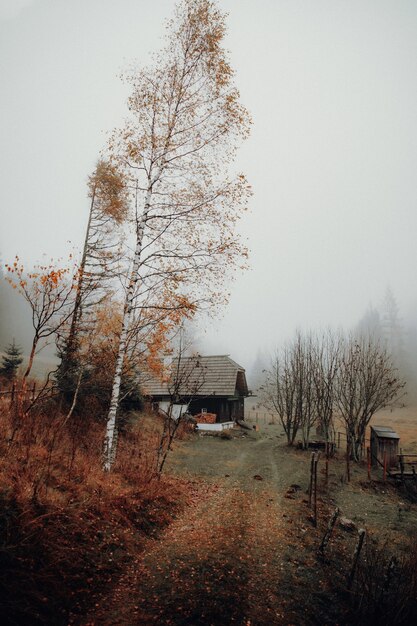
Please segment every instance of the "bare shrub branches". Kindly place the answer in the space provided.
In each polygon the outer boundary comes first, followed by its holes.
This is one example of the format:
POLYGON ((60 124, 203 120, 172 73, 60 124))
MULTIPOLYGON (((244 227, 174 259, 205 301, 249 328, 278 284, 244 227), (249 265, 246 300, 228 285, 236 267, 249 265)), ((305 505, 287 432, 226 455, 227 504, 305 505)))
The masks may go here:
POLYGON ((321 336, 310 334, 304 335, 298 330, 295 339, 284 347, 276 356, 270 369, 266 374, 266 379, 262 389, 265 405, 276 411, 286 434, 289 446, 294 443, 297 433, 301 430, 303 447, 308 448, 312 427, 318 423, 327 441, 332 441, 334 436, 333 418, 334 396, 334 383, 338 366, 339 339, 329 331, 321 336))
POLYGON ((366 429, 373 415, 379 410, 389 405, 398 398, 405 384, 399 377, 391 356, 385 347, 379 342, 371 337, 362 336, 357 338, 350 336, 344 340, 340 356, 340 362, 338 374, 336 381, 336 392, 335 399, 337 408, 345 424, 348 443, 353 458, 358 462, 362 458, 366 429))
POLYGON ((297 332, 295 339, 278 352, 266 377, 262 390, 265 405, 277 413, 285 431, 289 445, 293 445, 297 433, 301 431, 303 447, 307 448, 312 428, 315 424, 327 443, 334 441, 334 416, 336 411, 345 423, 348 444, 352 457, 357 461, 361 460, 366 428, 374 414, 379 410, 389 405, 398 398, 405 384, 399 377, 388 352, 378 341, 371 337, 342 336, 329 331, 322 336, 297 332))
MULTIPOLYGON (((23 265, 17 256, 12 265, 6 265, 8 272, 7 280, 24 298, 30 307, 32 316, 33 336, 28 362, 25 368, 17 398, 17 413, 19 417, 25 410, 24 404, 27 381, 31 371, 36 353, 47 341, 54 337, 63 328, 70 318, 74 309, 74 302, 75 288, 79 273, 69 266, 63 267, 52 262, 48 265, 38 265, 30 272, 26 273, 23 265)), ((30 409, 34 404, 32 400, 30 409)))
POLYGON ((382 626, 401 625, 415 623, 417 615, 417 546, 415 541, 410 541, 406 551, 393 555, 388 541, 379 546, 373 538, 368 538, 365 547, 365 558, 361 559, 357 572, 356 583, 352 592, 355 612, 360 623, 374 623, 382 626))
POLYGON ((164 425, 158 448, 157 459, 157 470, 158 476, 162 473, 171 445, 180 429, 183 425, 188 411, 189 404, 202 388, 206 379, 206 368, 200 364, 200 355, 185 356, 191 346, 191 341, 187 340, 184 330, 182 328, 178 335, 174 358, 170 364, 170 370, 167 379, 167 387, 170 399, 164 415, 164 425))

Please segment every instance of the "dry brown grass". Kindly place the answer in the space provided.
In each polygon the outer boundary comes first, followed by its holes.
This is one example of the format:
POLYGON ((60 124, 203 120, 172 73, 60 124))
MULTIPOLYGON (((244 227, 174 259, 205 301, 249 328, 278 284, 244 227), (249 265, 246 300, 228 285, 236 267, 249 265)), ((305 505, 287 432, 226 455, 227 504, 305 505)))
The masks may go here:
POLYGON ((410 404, 410 406, 382 410, 375 415, 371 424, 393 427, 400 437, 400 447, 403 449, 404 453, 417 454, 417 407, 410 404))
POLYGON ((358 624, 378 624, 378 626, 405 626, 416 622, 417 616, 417 545, 414 539, 401 554, 392 555, 391 544, 387 541, 381 545, 371 537, 367 537, 363 557, 360 561, 354 586, 352 591, 353 610, 358 624))
MULTIPOLYGON (((388 426, 394 429, 400 437, 399 447, 402 449, 404 454, 417 454, 417 406, 411 405, 402 407, 388 408, 380 411, 375 414, 366 430, 366 445, 369 445, 370 437, 370 427, 374 425, 384 426, 388 426)), ((336 418, 335 423, 336 431, 341 433, 341 446, 344 450, 345 444, 345 427, 342 420, 336 418)))
POLYGON ((0 409, 0 451, 2 459, 0 470, 0 532, 1 536, 0 563, 0 604, 3 608, 2 624, 66 624, 68 614, 83 614, 106 585, 110 586, 125 566, 140 550, 145 537, 156 534, 170 521, 185 499, 185 485, 172 479, 155 477, 155 455, 160 427, 154 417, 143 415, 120 436, 117 462, 112 473, 106 475, 101 469, 101 455, 104 427, 85 416, 72 417, 67 423, 52 404, 18 422, 4 399, 0 409))

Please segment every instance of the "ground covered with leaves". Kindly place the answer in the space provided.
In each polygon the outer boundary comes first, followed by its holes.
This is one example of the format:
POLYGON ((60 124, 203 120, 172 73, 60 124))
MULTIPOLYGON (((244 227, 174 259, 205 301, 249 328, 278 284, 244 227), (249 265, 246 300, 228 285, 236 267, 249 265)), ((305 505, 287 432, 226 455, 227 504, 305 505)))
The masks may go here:
POLYGON ((152 451, 157 434, 153 420, 140 417, 134 427, 120 437, 119 459, 111 475, 102 473, 97 452, 101 430, 90 430, 85 438, 80 431, 63 430, 52 449, 47 420, 33 425, 32 432, 5 445, 0 475, 1 513, 0 590, 3 624, 143 625, 154 624, 201 626, 242 625, 408 624, 417 613, 417 549, 411 543, 417 508, 402 492, 375 477, 367 482, 365 467, 352 469, 352 483, 346 484, 344 458, 332 458, 327 481, 323 461, 319 463, 317 525, 314 521, 307 494, 311 454, 287 447, 279 426, 263 423, 259 432, 236 429, 230 437, 189 435, 186 440, 174 443, 164 477, 151 480, 152 451), (335 506, 353 522, 350 528, 337 523, 324 556, 317 552, 335 506), (347 584, 360 526, 369 532, 352 586, 347 584))
POLYGON ((158 536, 193 499, 196 488, 192 481, 178 477, 152 478, 153 451, 157 437, 157 427, 148 416, 139 416, 134 425, 120 437, 118 460, 111 475, 104 473, 101 466, 103 426, 75 417, 67 424, 54 412, 29 416, 15 429, 13 417, 5 405, 0 422, 1 459, 0 470, 0 593, 1 623, 15 625, 68 624, 69 619, 79 620, 94 607, 95 598, 111 588, 136 556, 141 553, 148 538, 158 536))
MULTIPOLYGON (((322 465, 319 474, 318 522, 314 525, 307 497, 309 454, 286 448, 278 426, 263 425, 259 433, 236 432, 230 440, 217 437, 199 437, 176 445, 167 471, 181 479, 197 481, 195 493, 190 503, 160 537, 147 539, 143 552, 129 566, 114 586, 111 594, 99 599, 93 611, 84 617, 81 624, 138 624, 201 625, 238 624, 243 626, 266 625, 407 623, 410 607, 395 617, 387 612, 386 601, 392 602, 383 588, 370 588, 368 578, 383 579, 390 552, 382 558, 377 546, 383 550, 383 536, 370 538, 355 580, 349 590, 348 581, 359 525, 349 530, 337 524, 324 556, 318 555, 318 548, 336 503, 341 506, 343 516, 354 512, 346 493, 361 491, 365 510, 368 492, 360 486, 361 475, 348 486, 343 482, 344 459, 332 460, 327 485, 322 465), (374 597, 391 621, 385 621, 380 610, 374 611, 374 597), (339 492, 344 494, 345 508, 335 500, 339 492)), ((403 530, 406 538, 409 520, 405 520, 403 530)), ((386 497, 390 502, 398 496, 393 493, 386 497)), ((400 590, 397 585, 393 590, 397 596, 400 590)), ((371 499, 369 508, 375 508, 371 499)))

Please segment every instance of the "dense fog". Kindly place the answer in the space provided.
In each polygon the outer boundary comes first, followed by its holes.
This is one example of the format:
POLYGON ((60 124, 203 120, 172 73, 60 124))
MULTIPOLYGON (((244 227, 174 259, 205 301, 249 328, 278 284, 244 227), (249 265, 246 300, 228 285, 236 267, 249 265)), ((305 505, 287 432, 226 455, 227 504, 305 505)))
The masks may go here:
MULTIPOLYGON (((251 387, 275 350, 298 329, 342 328, 350 330, 372 326, 385 341, 394 341, 401 365, 411 381, 417 377, 417 297, 415 277, 417 220, 415 179, 417 148, 416 109, 417 7, 414 1, 356 0, 352 2, 263 0, 259 2, 222 0, 219 4, 230 12, 227 42, 242 101, 254 117, 251 137, 238 152, 236 169, 244 171, 253 187, 252 207, 239 226, 250 250, 249 268, 230 285, 230 301, 221 318, 199 320, 194 332, 196 346, 202 353, 227 353, 247 368, 251 387)), ((86 183, 109 131, 124 118, 127 91, 117 75, 135 58, 142 65, 159 46, 163 19, 171 15, 174 0, 163 0, 155 4, 134 0, 104 3, 100 0, 22 0, 2 3, 0 11, 0 49, 3 116, 0 121, 2 141, 1 233, 0 250, 3 264, 19 254, 29 268, 44 255, 57 258, 82 247, 88 211, 86 183)), ((27 351, 30 340, 30 312, 3 281, 1 288, 1 349, 14 337, 27 351)))

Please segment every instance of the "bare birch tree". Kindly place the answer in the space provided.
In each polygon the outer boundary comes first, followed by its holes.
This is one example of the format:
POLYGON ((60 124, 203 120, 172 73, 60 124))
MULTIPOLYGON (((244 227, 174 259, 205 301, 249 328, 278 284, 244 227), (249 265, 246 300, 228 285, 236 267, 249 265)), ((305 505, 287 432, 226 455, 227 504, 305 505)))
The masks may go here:
POLYGON ((235 232, 235 224, 246 204, 250 191, 243 174, 229 180, 225 174, 236 149, 237 142, 247 136, 249 128, 248 113, 239 103, 239 94, 233 83, 233 72, 221 44, 225 33, 225 19, 212 0, 183 0, 176 8, 175 15, 168 25, 167 45, 155 58, 151 67, 130 73, 127 79, 133 87, 129 101, 130 118, 123 129, 114 133, 110 146, 112 157, 136 183, 135 216, 135 249, 128 282, 104 446, 104 469, 110 470, 115 453, 114 444, 121 378, 133 312, 140 304, 140 293, 147 288, 146 279, 168 281, 171 296, 176 294, 177 306, 193 311, 202 301, 209 305, 224 299, 224 278, 235 266, 241 264, 245 253, 235 232))

